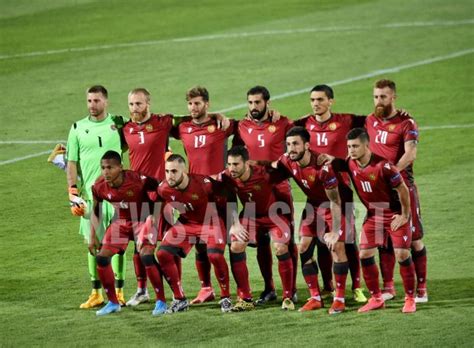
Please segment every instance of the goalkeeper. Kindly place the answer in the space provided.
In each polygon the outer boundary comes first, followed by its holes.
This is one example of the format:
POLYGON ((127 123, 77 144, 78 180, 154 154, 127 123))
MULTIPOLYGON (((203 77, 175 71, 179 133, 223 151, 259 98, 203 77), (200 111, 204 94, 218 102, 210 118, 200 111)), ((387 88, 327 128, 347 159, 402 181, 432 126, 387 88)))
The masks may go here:
MULTIPOLYGON (((70 202, 72 214, 80 217, 80 226, 79 233, 83 235, 86 241, 86 247, 89 243, 90 231, 89 210, 92 206, 92 195, 91 188, 95 181, 101 174, 100 161, 105 152, 112 150, 121 153, 122 144, 121 129, 124 120, 119 116, 114 116, 106 112, 109 92, 102 86, 91 86, 87 91, 87 103, 89 116, 74 123, 69 131, 66 154, 67 163, 66 168, 70 202), (78 178, 80 174, 82 185, 78 186, 78 178)), ((88 267, 92 285, 92 292, 87 301, 81 304, 79 308, 92 308, 102 305, 104 301, 101 289, 101 284, 97 272, 96 258, 88 252, 88 267)), ((116 281, 117 298, 121 304, 125 305, 123 290, 125 271, 125 255, 116 255, 112 260, 116 281)), ((103 236, 104 232, 113 215, 113 207, 105 202, 102 208, 101 226, 96 232, 100 241, 103 236)))

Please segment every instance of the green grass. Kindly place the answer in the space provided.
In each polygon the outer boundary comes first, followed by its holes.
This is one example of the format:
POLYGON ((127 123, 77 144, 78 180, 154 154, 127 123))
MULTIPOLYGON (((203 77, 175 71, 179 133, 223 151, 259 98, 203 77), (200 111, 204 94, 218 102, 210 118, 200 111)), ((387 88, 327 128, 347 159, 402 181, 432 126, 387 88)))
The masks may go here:
MULTIPOLYGON (((192 85, 203 84, 210 90, 213 110, 219 110, 245 103, 245 91, 254 84, 265 84, 274 96, 320 83, 336 81, 472 48, 473 36, 472 24, 383 28, 385 23, 441 22, 471 19, 474 10, 470 1, 382 1, 223 1, 211 0, 199 1, 13 1, 0 0, 0 57, 23 53, 159 40, 156 44, 0 59, 1 117, 0 141, 65 139, 71 123, 86 114, 84 91, 90 84, 103 83, 110 91, 110 111, 127 115, 126 94, 133 87, 144 86, 152 91, 154 112, 185 113, 184 93, 192 85), (358 26, 362 28, 349 30, 271 34, 174 42, 170 39, 218 34, 254 33, 277 30, 358 26)), ((398 104, 415 116, 422 130, 415 171, 421 198, 429 259, 430 303, 419 306, 416 314, 408 316, 400 314, 401 298, 389 304, 388 310, 362 315, 356 313, 357 305, 349 301, 349 311, 337 317, 329 317, 324 310, 307 314, 282 312, 275 306, 248 313, 221 315, 216 303, 194 308, 186 313, 160 318, 151 318, 151 304, 135 310, 126 309, 116 316, 97 319, 93 311, 78 310, 78 306, 86 297, 89 286, 86 265, 86 248, 77 232, 78 222, 69 214, 64 174, 46 163, 43 156, 0 166, 2 209, 0 243, 0 314, 2 319, 0 346, 59 345, 238 345, 271 345, 469 346, 474 338, 474 273, 471 266, 474 253, 474 241, 470 216, 474 202, 472 141, 474 128, 422 129, 433 126, 473 124, 473 54, 382 75, 396 80, 399 92, 398 104)), ((337 85, 335 111, 365 114, 372 110, 371 94, 373 78, 337 85)), ((294 118, 311 111, 307 93, 273 101, 273 107, 294 118)), ((46 144, 0 144, 0 161, 45 151, 53 146, 46 144)), ((192 254, 184 262, 184 288, 191 297, 199 287, 192 254)), ((258 293, 263 286, 252 249, 248 256, 253 291, 258 293)), ((136 287, 132 267, 129 262, 126 292, 128 298, 136 287)), ((304 300, 307 291, 299 272, 299 297, 304 300)), ((245 109, 236 109, 229 116, 241 117, 245 109)), ((303 201, 301 193, 297 189, 294 199, 303 201)), ((173 149, 180 151, 179 143, 172 142, 173 149)))

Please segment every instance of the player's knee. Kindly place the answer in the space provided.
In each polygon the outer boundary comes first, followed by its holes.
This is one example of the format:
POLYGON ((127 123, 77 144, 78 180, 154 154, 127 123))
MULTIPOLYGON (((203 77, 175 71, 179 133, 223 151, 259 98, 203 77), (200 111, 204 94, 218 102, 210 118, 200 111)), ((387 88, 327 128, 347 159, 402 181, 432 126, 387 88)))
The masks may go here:
POLYGON ((208 256, 210 263, 215 264, 220 263, 224 258, 225 260, 223 253, 214 252, 210 252, 209 251, 208 256))
POLYGON ((276 255, 282 255, 288 253, 288 245, 281 243, 274 243, 274 246, 276 251, 276 255))
POLYGON ((314 248, 307 247, 305 251, 303 252, 302 253, 300 248, 300 254, 301 264, 303 265, 311 261, 313 256, 314 248))
POLYGON ((236 242, 232 242, 231 245, 231 252, 234 253, 241 253, 245 251, 246 244, 244 243, 236 242))
POLYGON ((143 254, 145 255, 141 255, 141 259, 144 266, 147 267, 153 266, 154 264, 155 259, 153 254, 143 254))
POLYGON ((413 240, 411 244, 412 250, 417 251, 419 251, 423 249, 424 248, 424 244, 422 240, 420 239, 416 240, 413 240))
POLYGON ((375 254, 375 249, 361 249, 360 252, 360 259, 365 259, 373 257, 375 254))
POLYGON ((157 253, 157 257, 160 264, 166 264, 172 262, 174 262, 174 255, 168 250, 164 249, 160 247, 160 248, 157 253))
POLYGON ((410 257, 410 251, 411 250, 407 249, 396 248, 395 251, 395 256, 398 262, 401 262, 405 260, 409 257, 410 257))
POLYGON ((111 257, 99 255, 97 255, 96 258, 97 265, 100 267, 106 267, 110 264, 111 260, 111 257))
POLYGON ((335 261, 338 262, 343 262, 347 260, 346 251, 345 246, 343 242, 337 242, 335 246, 334 247, 333 256, 335 261))

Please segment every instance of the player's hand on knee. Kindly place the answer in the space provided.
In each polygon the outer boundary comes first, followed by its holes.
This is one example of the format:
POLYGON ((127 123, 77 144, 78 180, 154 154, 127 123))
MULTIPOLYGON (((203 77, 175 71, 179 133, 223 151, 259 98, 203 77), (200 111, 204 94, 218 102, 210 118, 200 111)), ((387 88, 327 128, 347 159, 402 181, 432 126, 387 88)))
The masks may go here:
POLYGON ((234 236, 237 240, 241 242, 245 242, 245 243, 249 241, 249 234, 247 230, 240 224, 235 224, 231 226, 230 230, 230 234, 234 236))
POLYGON ((337 243, 339 238, 339 234, 337 232, 331 231, 333 232, 326 233, 323 238, 324 238, 324 240, 329 249, 329 250, 334 251, 335 249, 336 243, 337 243))
POLYGON ((408 217, 401 214, 395 214, 392 218, 391 227, 392 231, 394 231, 398 229, 404 225, 408 222, 408 217))
POLYGON ((90 253, 92 254, 90 255, 96 256, 98 248, 98 243, 94 241, 90 242, 89 243, 88 248, 90 253))

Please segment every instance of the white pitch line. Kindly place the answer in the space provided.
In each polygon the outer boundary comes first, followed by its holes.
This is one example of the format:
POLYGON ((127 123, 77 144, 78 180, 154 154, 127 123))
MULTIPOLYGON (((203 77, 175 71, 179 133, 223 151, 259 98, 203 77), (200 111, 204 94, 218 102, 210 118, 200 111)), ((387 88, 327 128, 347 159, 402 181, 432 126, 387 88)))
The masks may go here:
MULTIPOLYGON (((376 70, 365 74, 349 78, 328 83, 329 85, 334 86, 345 84, 369 78, 388 73, 395 73, 403 70, 425 65, 474 53, 474 48, 456 52, 446 55, 431 58, 411 63, 380 70, 376 70)), ((313 87, 309 87, 285 93, 272 97, 272 100, 285 98, 308 92, 313 87)), ((26 159, 39 156, 51 152, 47 151, 45 152, 39 153, 16 158, 9 160, 0 162, 0 165, 14 163, 26 159)), ((458 128, 469 128, 474 126, 470 124, 468 125, 460 125, 430 126, 420 129, 424 130, 458 128)), ((218 112, 226 112, 248 107, 245 103, 217 111, 218 112)), ((14 141, 10 142, 6 141, 1 141, 0 144, 19 144, 23 141, 14 141)), ((35 141, 24 140, 24 144, 35 144, 35 141)), ((50 141, 44 141, 40 140, 36 143, 50 143, 50 141)))
POLYGON ((0 55, 0 60, 33 57, 69 53, 91 51, 120 48, 125 48, 141 46, 148 46, 169 43, 192 42, 236 38, 243 38, 261 36, 269 36, 280 35, 299 34, 319 32, 345 32, 367 30, 404 28, 415 27, 442 27, 466 25, 470 25, 474 24, 474 19, 463 19, 465 20, 449 21, 409 22, 383 24, 379 26, 367 25, 320 27, 279 30, 268 30, 252 32, 247 32, 207 35, 169 39, 154 40, 92 46, 78 47, 50 50, 0 55))
MULTIPOLYGON (((404 70, 437 62, 455 58, 474 53, 474 48, 464 50, 441 56, 431 58, 411 63, 384 69, 377 70, 361 75, 326 83, 331 86, 336 86, 345 84, 389 73, 396 73, 404 70)), ((270 97, 273 100, 282 99, 304 93, 308 93, 315 86, 311 86, 292 91, 270 97)), ((243 103, 217 111, 222 113, 241 109, 247 107, 247 103, 243 103)))
MULTIPOLYGON (((453 129, 468 128, 474 128, 474 124, 460 124, 458 125, 450 125, 430 126, 420 127, 419 129, 424 131, 431 130, 453 129)), ((49 150, 29 155, 11 159, 11 160, 0 161, 0 166, 13 163, 27 159, 41 156, 47 154, 48 154, 52 151, 49 150)), ((52 143, 56 143, 56 141, 36 141, 38 142, 32 141, 15 141, 14 144, 39 144, 52 143)), ((0 144, 8 144, 11 142, 6 141, 2 141, 0 144)), ((173 140, 178 140, 174 139, 170 139, 173 140)))
POLYGON ((67 141, 65 140, 18 140, 14 141, 0 141, 0 144, 8 144, 6 145, 15 144, 50 144, 63 143, 67 141))
MULTIPOLYGON (((425 126, 419 127, 419 129, 424 131, 431 130, 453 129, 470 128, 474 128, 474 124, 456 124, 452 125, 447 125, 429 126, 425 126)), ((66 143, 66 140, 45 141, 41 140, 31 140, 33 141, 27 140, 21 140, 17 141, 0 141, 0 145, 19 144, 47 144, 66 143)), ((169 140, 174 141, 181 141, 176 139, 172 138, 169 140)))
POLYGON ((50 150, 46 151, 45 151, 37 153, 24 156, 11 159, 10 160, 0 161, 0 166, 17 162, 28 159, 48 154, 52 151, 50 150))

